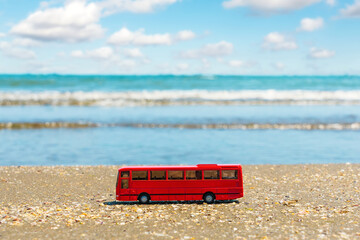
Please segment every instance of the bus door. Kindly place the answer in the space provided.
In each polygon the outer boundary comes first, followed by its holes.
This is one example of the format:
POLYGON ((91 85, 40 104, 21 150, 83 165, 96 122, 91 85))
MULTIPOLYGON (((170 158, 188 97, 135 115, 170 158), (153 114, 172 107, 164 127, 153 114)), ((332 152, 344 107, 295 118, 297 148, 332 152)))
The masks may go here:
POLYGON ((121 171, 120 176, 120 194, 121 200, 127 201, 128 199, 129 201, 129 192, 130 176, 130 172, 128 171, 121 171))

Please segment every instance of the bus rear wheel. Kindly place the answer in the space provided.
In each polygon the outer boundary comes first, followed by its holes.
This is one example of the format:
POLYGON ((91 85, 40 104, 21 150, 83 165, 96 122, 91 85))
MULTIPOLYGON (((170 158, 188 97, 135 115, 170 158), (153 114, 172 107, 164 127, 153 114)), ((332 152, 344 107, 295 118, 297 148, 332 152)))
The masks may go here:
POLYGON ((140 194, 138 198, 139 202, 139 203, 144 204, 149 203, 150 199, 150 198, 149 194, 145 193, 141 193, 143 194, 140 194))
POLYGON ((203 197, 204 202, 209 203, 207 204, 211 204, 215 202, 215 195, 213 193, 209 192, 208 192, 204 194, 203 197))

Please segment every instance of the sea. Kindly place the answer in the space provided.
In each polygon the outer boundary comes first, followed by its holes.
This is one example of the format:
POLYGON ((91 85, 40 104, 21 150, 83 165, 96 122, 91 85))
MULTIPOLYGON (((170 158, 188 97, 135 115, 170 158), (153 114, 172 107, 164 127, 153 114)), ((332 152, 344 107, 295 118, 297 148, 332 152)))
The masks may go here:
POLYGON ((228 164, 313 164, 336 163, 360 163, 360 76, 271 76, 171 75, 128 76, 88 75, 0 75, 0 166, 38 165, 172 165, 209 163, 228 164))

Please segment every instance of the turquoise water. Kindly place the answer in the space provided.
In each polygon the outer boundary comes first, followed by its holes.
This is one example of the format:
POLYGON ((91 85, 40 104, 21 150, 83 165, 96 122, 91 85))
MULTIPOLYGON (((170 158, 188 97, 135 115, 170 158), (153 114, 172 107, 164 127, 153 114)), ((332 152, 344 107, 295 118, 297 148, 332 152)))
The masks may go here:
POLYGON ((0 75, 0 128, 0 161, 0 165, 36 165, 163 164, 231 163, 254 164, 342 163, 346 162, 360 163, 360 76, 296 76, 188 76, 70 76, 48 75, 0 75), (68 127, 49 129, 47 123, 64 123, 89 124, 84 128, 72 128, 68 127), (12 127, 16 123, 23 124, 26 128, 20 129, 12 127))
POLYGON ((214 90, 265 90, 269 89, 282 90, 328 90, 328 91, 360 89, 360 76, 205 76, 201 75, 187 76, 162 75, 156 76, 83 76, 71 75, 67 76, 55 75, 0 75, 0 90, 5 91, 27 90, 30 91, 46 91, 50 90, 57 91, 100 91, 165 90, 191 90, 195 89, 214 90))

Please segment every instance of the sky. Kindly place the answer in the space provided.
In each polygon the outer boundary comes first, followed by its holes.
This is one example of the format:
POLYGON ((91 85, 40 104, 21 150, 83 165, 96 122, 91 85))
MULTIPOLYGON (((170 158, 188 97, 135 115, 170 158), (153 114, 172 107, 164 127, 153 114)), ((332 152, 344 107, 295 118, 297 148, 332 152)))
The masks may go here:
POLYGON ((54 0, 46 1, 24 0, 0 0, 0 73, 21 74, 25 73, 40 74, 56 73, 61 74, 222 74, 236 75, 360 75, 360 0, 173 0, 54 0))

